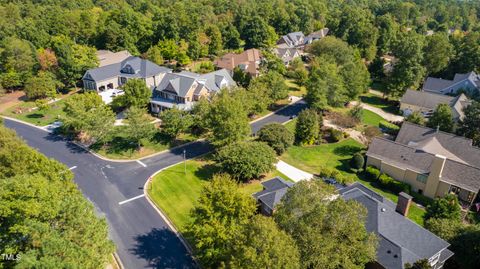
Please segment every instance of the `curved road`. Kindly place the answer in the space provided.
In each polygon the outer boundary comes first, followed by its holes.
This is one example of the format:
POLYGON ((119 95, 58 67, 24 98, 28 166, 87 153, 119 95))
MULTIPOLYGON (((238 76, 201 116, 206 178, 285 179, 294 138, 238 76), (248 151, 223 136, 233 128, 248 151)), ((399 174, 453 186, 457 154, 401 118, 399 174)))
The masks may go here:
MULTIPOLYGON (((193 260, 177 236, 168 226, 162 218, 142 195, 145 182, 153 173, 168 166, 181 162, 183 158, 183 150, 186 150, 187 158, 194 158, 213 149, 207 142, 197 142, 151 157, 143 159, 139 162, 111 162, 100 159, 72 143, 60 137, 39 129, 13 121, 4 119, 5 126, 14 130, 31 146, 44 154, 61 162, 70 167, 75 176, 75 180, 85 197, 91 201, 100 215, 105 216, 109 224, 109 230, 111 238, 115 242, 118 254, 124 266, 129 269, 152 268, 191 268, 196 266, 193 260), (139 199, 131 199, 139 196, 139 199)), ((289 120, 291 115, 295 115, 307 106, 302 100, 250 125, 255 134, 263 125, 273 122, 285 122, 289 120)))

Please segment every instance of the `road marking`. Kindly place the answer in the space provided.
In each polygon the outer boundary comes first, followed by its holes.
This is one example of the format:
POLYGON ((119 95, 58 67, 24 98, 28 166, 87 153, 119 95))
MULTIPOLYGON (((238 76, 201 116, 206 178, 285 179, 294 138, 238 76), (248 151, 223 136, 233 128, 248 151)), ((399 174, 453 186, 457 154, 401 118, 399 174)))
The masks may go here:
POLYGON ((76 166, 72 166, 74 167, 70 167, 69 170, 72 170, 78 167, 76 166))
POLYGON ((147 165, 139 160, 137 160, 135 161, 144 167, 147 167, 147 165))
POLYGON ((141 198, 145 196, 145 194, 141 194, 141 195, 136 196, 132 198, 119 202, 119 205, 121 205, 134 200, 141 198))

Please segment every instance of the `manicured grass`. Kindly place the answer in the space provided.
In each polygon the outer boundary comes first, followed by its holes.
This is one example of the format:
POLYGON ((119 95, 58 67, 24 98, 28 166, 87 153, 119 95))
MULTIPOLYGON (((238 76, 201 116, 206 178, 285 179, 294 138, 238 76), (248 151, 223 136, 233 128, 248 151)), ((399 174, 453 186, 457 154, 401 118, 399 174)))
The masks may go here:
MULTIPOLYGON (((147 191, 152 199, 162 210, 174 224, 178 228, 180 232, 184 232, 191 220, 190 213, 194 207, 199 197, 203 185, 207 183, 215 173, 220 172, 220 168, 212 161, 207 158, 190 160, 186 162, 186 175, 183 163, 176 165, 161 172, 155 176, 147 191)), ((239 185, 240 190, 245 193, 250 195, 263 189, 259 180, 255 180, 249 183, 239 185)), ((281 176, 285 179, 290 180, 276 170, 263 177, 264 180, 269 179, 275 176, 281 176)))
POLYGON ((289 93, 289 95, 300 97, 303 97, 306 93, 306 87, 304 86, 300 86, 292 79, 286 79, 285 81, 290 90, 289 93))
POLYGON ((296 121, 297 123, 297 118, 295 118, 291 120, 285 124, 284 124, 287 129, 293 133, 295 133, 296 121))
POLYGON ((137 159, 177 146, 196 140, 198 137, 193 136, 190 134, 181 134, 177 139, 172 141, 170 138, 166 137, 159 133, 155 134, 151 139, 145 139, 142 141, 143 147, 139 150, 136 145, 129 140, 125 131, 125 126, 115 126, 115 135, 109 143, 105 145, 95 144, 90 147, 97 153, 108 158, 115 159, 137 159))
POLYGON ((379 123, 382 121, 384 121, 384 118, 377 114, 368 110, 364 109, 362 111, 362 116, 361 121, 363 124, 379 127, 379 123))
POLYGON ((398 108, 395 102, 386 100, 381 97, 371 93, 365 93, 360 96, 360 98, 361 102, 381 109, 387 113, 398 114, 399 112, 398 108))
POLYGON ((64 99, 50 104, 49 104, 47 109, 44 111, 40 111, 32 108, 36 107, 35 102, 27 101, 6 110, 3 114, 6 116, 14 118, 31 123, 38 126, 44 126, 52 123, 56 121, 59 116, 65 115, 63 111, 64 99))
MULTIPOLYGON (((337 169, 344 174, 350 176, 355 180, 360 182, 378 193, 397 203, 398 195, 388 190, 383 189, 374 182, 371 182, 352 172, 349 168, 349 161, 354 153, 361 151, 365 149, 363 145, 350 138, 337 143, 325 144, 307 147, 292 146, 279 158, 284 161, 300 169, 317 175, 322 167, 328 167, 337 169)), ((423 216, 425 211, 414 204, 410 207, 409 218, 418 224, 423 226, 423 216)))

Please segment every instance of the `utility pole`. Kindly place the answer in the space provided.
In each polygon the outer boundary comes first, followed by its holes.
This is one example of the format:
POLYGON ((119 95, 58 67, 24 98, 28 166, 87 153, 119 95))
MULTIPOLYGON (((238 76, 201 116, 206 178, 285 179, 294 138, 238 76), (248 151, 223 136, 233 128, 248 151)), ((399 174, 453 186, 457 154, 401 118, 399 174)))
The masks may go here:
POLYGON ((184 148, 183 152, 184 162, 184 168, 185 176, 187 174, 186 169, 186 151, 184 148))

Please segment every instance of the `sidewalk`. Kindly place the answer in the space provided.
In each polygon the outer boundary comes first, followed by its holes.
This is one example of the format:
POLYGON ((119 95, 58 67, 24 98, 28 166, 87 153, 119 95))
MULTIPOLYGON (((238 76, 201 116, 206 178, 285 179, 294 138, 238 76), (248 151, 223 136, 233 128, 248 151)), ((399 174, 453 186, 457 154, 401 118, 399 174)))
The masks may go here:
POLYGON ((277 170, 279 171, 286 176, 296 182, 303 180, 309 180, 313 178, 313 174, 308 173, 295 167, 288 164, 280 160, 276 165, 277 170))
POLYGON ((390 113, 388 113, 379 108, 363 103, 356 101, 352 101, 351 104, 353 105, 360 104, 362 108, 368 110, 377 114, 383 118, 388 121, 394 122, 403 121, 404 119, 404 117, 390 113))

